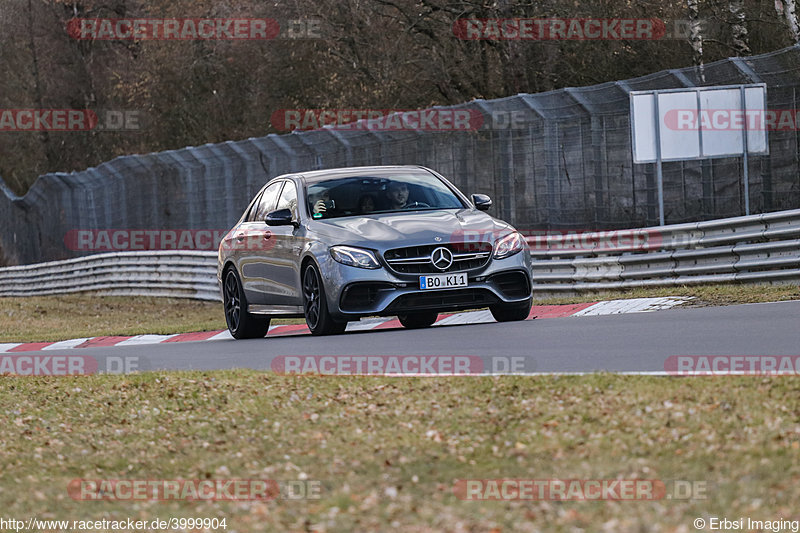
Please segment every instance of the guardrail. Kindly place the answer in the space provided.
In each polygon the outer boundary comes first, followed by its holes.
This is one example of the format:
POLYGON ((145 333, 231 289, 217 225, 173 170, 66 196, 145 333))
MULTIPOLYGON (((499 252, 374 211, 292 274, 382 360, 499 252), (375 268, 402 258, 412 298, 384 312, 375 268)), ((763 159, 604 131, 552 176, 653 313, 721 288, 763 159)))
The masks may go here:
POLYGON ((695 223, 620 231, 616 233, 630 232, 635 242, 628 246, 608 246, 605 232, 598 232, 595 237, 585 233, 579 242, 578 237, 555 235, 542 238, 529 238, 533 263, 534 290, 538 293, 560 293, 644 287, 688 285, 729 282, 787 282, 800 281, 800 235, 800 209, 695 223))
MULTIPOLYGON (((750 282, 775 283, 800 281, 800 209, 695 223, 608 232, 528 237, 533 263, 534 292, 538 294, 609 290, 638 287, 672 286, 728 282, 750 282)), ((105 295, 135 295, 179 297, 218 301, 220 296, 216 278, 217 253, 194 251, 149 251, 105 253, 74 259, 30 265, 0 268, 0 296, 26 296, 89 292, 105 295)))
POLYGON ((122 252, 106 253, 68 260, 0 268, 0 296, 26 296, 89 292, 104 295, 123 295, 180 297, 204 300, 221 300, 216 277, 217 253, 194 251, 149 251, 145 252, 122 252))

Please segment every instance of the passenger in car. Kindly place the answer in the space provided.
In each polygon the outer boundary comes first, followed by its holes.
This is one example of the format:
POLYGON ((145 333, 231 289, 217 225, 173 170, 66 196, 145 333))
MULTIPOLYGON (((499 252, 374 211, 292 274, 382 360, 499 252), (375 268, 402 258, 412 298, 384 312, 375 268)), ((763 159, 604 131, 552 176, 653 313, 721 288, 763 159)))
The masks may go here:
POLYGON ((370 194, 364 194, 359 198, 358 203, 358 212, 361 214, 368 214, 374 212, 376 208, 376 204, 375 197, 370 194))

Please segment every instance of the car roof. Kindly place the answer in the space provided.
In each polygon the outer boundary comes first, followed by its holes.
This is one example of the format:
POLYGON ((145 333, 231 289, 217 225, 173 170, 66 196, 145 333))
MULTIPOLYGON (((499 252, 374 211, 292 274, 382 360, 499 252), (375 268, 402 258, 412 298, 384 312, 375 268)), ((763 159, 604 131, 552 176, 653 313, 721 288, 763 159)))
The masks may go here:
POLYGON ((312 183, 329 179, 348 177, 368 176, 373 177, 390 177, 400 172, 424 174, 432 175, 432 171, 422 166, 416 165, 388 165, 386 166, 369 166, 338 168, 295 173, 291 176, 300 176, 308 182, 312 183))

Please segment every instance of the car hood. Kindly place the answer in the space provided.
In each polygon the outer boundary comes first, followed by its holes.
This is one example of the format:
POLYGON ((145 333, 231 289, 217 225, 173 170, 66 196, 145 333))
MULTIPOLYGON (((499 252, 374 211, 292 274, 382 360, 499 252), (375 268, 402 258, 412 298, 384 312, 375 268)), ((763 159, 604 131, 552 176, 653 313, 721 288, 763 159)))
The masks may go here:
POLYGON ((477 210, 462 209, 409 212, 348 217, 318 221, 309 224, 309 229, 330 244, 346 244, 371 248, 385 249, 406 246, 455 242, 491 242, 513 230, 512 226, 477 210))

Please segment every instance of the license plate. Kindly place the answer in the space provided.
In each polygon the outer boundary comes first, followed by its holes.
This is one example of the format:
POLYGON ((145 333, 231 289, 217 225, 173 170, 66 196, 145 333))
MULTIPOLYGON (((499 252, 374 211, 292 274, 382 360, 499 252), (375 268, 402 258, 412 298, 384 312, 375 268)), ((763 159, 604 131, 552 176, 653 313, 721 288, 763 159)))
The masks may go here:
POLYGON ((420 289, 423 290, 443 289, 463 287, 468 286, 468 278, 466 273, 455 273, 453 274, 447 274, 420 276, 420 289))

